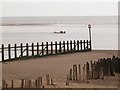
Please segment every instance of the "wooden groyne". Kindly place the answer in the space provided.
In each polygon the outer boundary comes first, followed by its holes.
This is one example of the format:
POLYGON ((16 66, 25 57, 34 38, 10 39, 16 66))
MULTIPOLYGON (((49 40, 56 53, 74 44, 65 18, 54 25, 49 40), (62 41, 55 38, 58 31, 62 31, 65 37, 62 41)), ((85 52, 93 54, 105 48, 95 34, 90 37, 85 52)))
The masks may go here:
POLYGON ((15 59, 29 58, 32 57, 39 57, 51 55, 65 54, 66 53, 78 52, 91 51, 91 39, 90 41, 86 40, 75 40, 77 41, 73 40, 75 41, 69 40, 71 41, 62 41, 56 42, 58 41, 47 43, 49 42, 44 43, 43 41, 40 45, 40 43, 34 44, 35 43, 30 44, 26 43, 24 46, 22 43, 20 45, 14 44, 13 46, 9 44, 7 45, 9 46, 4 46, 4 45, 3 43, 0 49, 1 49, 2 62, 7 61, 11 61, 15 59))

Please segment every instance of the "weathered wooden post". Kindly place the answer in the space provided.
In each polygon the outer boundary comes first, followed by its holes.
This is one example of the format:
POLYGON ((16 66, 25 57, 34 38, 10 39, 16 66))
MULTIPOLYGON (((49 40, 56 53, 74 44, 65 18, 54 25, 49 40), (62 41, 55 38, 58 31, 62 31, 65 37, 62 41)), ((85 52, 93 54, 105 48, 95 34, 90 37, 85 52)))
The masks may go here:
POLYGON ((77 77, 77 65, 73 65, 73 79, 74 81, 78 80, 77 77))
POLYGON ((57 54, 57 41, 55 41, 55 54, 57 54))
POLYGON ((54 85, 53 80, 51 77, 51 85, 54 85))
POLYGON ((48 42, 46 42, 46 55, 48 55, 48 42))
POLYGON ((48 73, 46 76, 46 81, 47 85, 50 85, 50 78, 48 73))
POLYGON ((44 57, 44 43, 42 41, 42 54, 44 57))
POLYGON ((77 51, 79 51, 79 40, 77 40, 77 51))
POLYGON ((26 56, 29 56, 28 44, 27 42, 26 45, 26 56))
POLYGON ((4 44, 2 44, 2 62, 4 62, 4 44))
POLYGON ((61 40, 59 43, 59 51, 61 54, 61 40))
POLYGON ((91 67, 91 79, 93 79, 93 67, 92 60, 90 61, 91 67))
POLYGON ((79 81, 81 81, 81 65, 79 63, 79 81))
POLYGON ((14 81, 12 79, 11 83, 11 87, 13 90, 14 86, 14 81))
POLYGON ((6 87, 6 83, 5 79, 2 79, 2 88, 4 89, 6 87))
POLYGON ((82 47, 82 40, 80 40, 81 52, 83 50, 82 47))
POLYGON ((38 87, 38 82, 36 78, 35 81, 35 87, 38 87))
POLYGON ((22 79, 21 82, 21 88, 24 88, 24 79, 22 79))
POLYGON ((72 80, 72 69, 70 69, 70 80, 72 80))
POLYGON ((86 44, 85 39, 83 43, 84 43, 84 52, 86 49, 86 44))
POLYGON ((89 43, 87 39, 87 46, 86 48, 88 51, 89 47, 88 49, 89 43))
POLYGON ((73 65, 73 79, 75 82, 75 65, 73 65))
POLYGON ((69 50, 69 41, 67 41, 67 53, 69 50))
POLYGON ((100 69, 100 79, 104 79, 103 68, 102 66, 100 69))
POLYGON ((72 40, 70 40, 70 51, 72 51, 72 40))
POLYGON ((76 49, 76 43, 74 39, 74 52, 76 49))
POLYGON ((20 46, 21 50, 21 58, 23 55, 23 44, 21 42, 20 46))
POLYGON ((39 55, 39 43, 37 43, 37 55, 39 55))
POLYGON ((10 61, 11 59, 11 48, 10 50, 11 47, 9 43, 8 45, 8 57, 10 61))
POLYGON ((89 62, 87 62, 86 65, 86 78, 89 79, 89 69, 90 71, 89 66, 89 62))
POLYGON ((34 56, 34 43, 32 43, 32 56, 34 56))
POLYGON ((28 87, 31 88, 32 87, 32 83, 31 80, 28 80, 28 87))
POLYGON ((17 58, 17 49, 16 51, 17 45, 15 43, 14 48, 14 55, 15 57, 13 58, 17 58))
POLYGON ((69 85, 69 75, 67 74, 66 86, 67 85, 69 85))
POLYGON ((63 51, 65 54, 65 41, 63 41, 63 51))
POLYGON ((51 54, 53 54, 53 43, 51 41, 51 54))
POLYGON ((82 69, 83 69, 83 80, 85 83, 85 78, 86 80, 85 75, 85 63, 82 69))

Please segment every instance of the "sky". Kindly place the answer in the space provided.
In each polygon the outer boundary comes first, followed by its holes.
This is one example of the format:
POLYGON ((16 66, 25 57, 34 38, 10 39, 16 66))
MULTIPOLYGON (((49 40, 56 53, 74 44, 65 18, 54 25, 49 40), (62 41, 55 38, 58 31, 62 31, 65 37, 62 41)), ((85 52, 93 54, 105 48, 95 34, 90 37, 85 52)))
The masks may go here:
POLYGON ((118 14, 118 2, 4 2, 0 3, 1 8, 1 12, 0 16, 3 17, 26 16, 117 16, 118 14))

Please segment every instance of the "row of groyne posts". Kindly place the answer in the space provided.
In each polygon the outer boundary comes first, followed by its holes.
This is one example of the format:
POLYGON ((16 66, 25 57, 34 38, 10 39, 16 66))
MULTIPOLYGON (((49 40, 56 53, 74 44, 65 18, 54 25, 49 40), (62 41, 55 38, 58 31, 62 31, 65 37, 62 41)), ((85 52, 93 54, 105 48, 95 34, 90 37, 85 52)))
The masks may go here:
POLYGON ((71 41, 62 41, 56 42, 58 41, 47 43, 49 42, 44 43, 43 41, 40 45, 39 43, 35 44, 33 43, 30 45, 27 43, 23 45, 22 43, 19 45, 16 44, 12 45, 8 44, 8 46, 6 46, 3 44, 2 43, 1 52, 0 50, 2 57, 2 62, 7 61, 11 61, 15 59, 19 59, 31 57, 38 57, 43 56, 54 55, 68 53, 74 52, 87 51, 91 51, 91 40, 87 41, 89 40, 79 40, 75 41, 74 39, 74 41, 70 40, 71 41))
MULTIPOLYGON (((120 59, 119 57, 115 57, 114 54, 112 58, 108 58, 98 59, 97 61, 93 61, 91 60, 90 62, 86 62, 82 68, 80 64, 78 65, 74 64, 72 68, 72 69, 69 70, 69 74, 67 74, 67 78, 66 85, 69 85, 69 82, 78 82, 76 83, 84 82, 89 83, 90 81, 91 80, 104 79, 104 77, 110 76, 114 76, 118 73, 120 73, 120 59)), ((120 84, 119 81, 118 79, 118 84, 120 84)), ((119 80, 119 77, 118 78, 119 80)))
MULTIPOLYGON (((113 77, 117 76, 115 75, 120 73, 120 58, 118 57, 113 56, 112 58, 103 58, 96 61, 94 61, 86 62, 83 66, 83 68, 79 63, 78 65, 74 64, 72 68, 72 70, 71 68, 68 75, 67 73, 66 83, 67 87, 70 83, 88 83, 92 80, 97 80, 102 79, 102 80, 106 77, 114 76, 113 77)), ((46 76, 46 77, 45 81, 44 81, 42 76, 38 77, 35 80, 25 79, 26 78, 22 79, 16 81, 19 81, 19 83, 15 81, 17 80, 12 80, 8 82, 7 80, 3 79, 2 82, 2 88, 8 89, 6 88, 13 88, 11 89, 16 88, 46 88, 47 86, 51 86, 56 87, 56 84, 53 78, 52 79, 48 73, 46 76)), ((119 81, 118 79, 118 83, 119 85, 119 81)), ((119 80, 119 77, 118 78, 119 80)))

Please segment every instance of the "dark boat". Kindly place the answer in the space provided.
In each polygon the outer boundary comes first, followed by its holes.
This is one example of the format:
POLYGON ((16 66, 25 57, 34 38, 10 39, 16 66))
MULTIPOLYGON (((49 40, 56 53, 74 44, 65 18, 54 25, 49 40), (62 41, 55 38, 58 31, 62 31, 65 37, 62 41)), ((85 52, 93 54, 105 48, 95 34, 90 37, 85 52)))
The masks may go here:
POLYGON ((58 31, 60 32, 53 32, 56 34, 65 34, 67 32, 63 31, 58 31))

